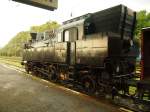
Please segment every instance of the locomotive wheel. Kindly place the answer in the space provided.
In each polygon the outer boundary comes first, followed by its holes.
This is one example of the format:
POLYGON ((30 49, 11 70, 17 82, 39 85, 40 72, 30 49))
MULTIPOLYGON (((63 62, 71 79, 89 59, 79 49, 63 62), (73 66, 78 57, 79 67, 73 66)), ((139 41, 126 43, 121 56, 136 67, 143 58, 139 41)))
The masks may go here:
POLYGON ((58 77, 57 79, 57 73, 55 67, 51 66, 49 69, 49 73, 48 78, 50 81, 54 80, 52 81, 57 81, 58 77))
POLYGON ((96 90, 96 84, 94 80, 91 76, 87 75, 85 76, 84 76, 82 80, 83 86, 86 92, 91 94, 95 92, 96 90))
POLYGON ((111 88, 110 84, 111 82, 111 78, 110 74, 106 71, 102 71, 104 72, 101 72, 101 76, 99 78, 98 76, 98 81, 99 87, 101 92, 110 93, 111 93, 111 88))

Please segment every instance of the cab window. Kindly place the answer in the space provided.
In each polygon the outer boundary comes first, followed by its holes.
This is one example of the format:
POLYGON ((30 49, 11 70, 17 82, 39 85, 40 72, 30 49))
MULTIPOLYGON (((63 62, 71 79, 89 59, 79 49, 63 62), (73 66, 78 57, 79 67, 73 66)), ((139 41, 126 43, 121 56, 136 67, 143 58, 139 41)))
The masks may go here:
POLYGON ((61 42, 62 42, 61 32, 58 33, 58 39, 57 37, 58 40, 56 41, 61 42))
POLYGON ((96 28, 94 23, 87 23, 89 22, 85 23, 84 29, 85 35, 89 35, 95 33, 96 32, 96 28))
POLYGON ((70 28, 64 31, 64 41, 67 42, 68 41, 73 42, 77 40, 78 40, 78 29, 74 27, 72 28, 70 28))

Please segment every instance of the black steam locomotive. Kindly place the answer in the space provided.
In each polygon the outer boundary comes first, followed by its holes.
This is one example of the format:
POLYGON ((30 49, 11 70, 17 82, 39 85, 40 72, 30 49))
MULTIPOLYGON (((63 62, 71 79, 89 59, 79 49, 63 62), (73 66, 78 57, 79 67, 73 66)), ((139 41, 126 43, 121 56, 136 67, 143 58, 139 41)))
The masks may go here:
POLYGON ((117 90, 122 90, 127 93, 128 91, 127 81, 133 78, 135 70, 135 66, 136 56, 134 49, 133 35, 135 27, 136 19, 136 12, 133 11, 122 5, 119 5, 114 7, 94 13, 90 13, 64 22, 60 28, 42 33, 31 33, 32 38, 29 42, 25 44, 24 48, 23 57, 23 62, 25 66, 26 71, 38 72, 42 73, 42 76, 49 79, 49 80, 58 81, 58 80, 72 82, 73 84, 77 84, 82 85, 85 90, 89 93, 92 93, 98 90, 108 92, 112 92, 113 87, 117 90))

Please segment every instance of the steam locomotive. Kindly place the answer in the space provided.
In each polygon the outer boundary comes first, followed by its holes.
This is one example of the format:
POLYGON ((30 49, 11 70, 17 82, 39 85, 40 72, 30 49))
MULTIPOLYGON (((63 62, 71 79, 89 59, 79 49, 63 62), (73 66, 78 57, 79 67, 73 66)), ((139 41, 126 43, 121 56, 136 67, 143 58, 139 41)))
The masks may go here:
POLYGON ((133 37, 136 21, 136 12, 135 12, 123 5, 119 5, 98 12, 86 14, 72 19, 64 22, 59 28, 44 32, 45 33, 31 33, 32 38, 29 42, 24 45, 23 58, 22 62, 25 66, 26 72, 37 72, 42 73, 42 76, 52 81, 65 81, 72 82, 72 84, 78 84, 82 86, 86 92, 90 93, 94 93, 96 91, 112 92, 113 88, 119 91, 120 89, 126 93, 129 89, 127 82, 128 80, 134 78, 135 69, 135 65, 137 54, 135 53, 133 37))

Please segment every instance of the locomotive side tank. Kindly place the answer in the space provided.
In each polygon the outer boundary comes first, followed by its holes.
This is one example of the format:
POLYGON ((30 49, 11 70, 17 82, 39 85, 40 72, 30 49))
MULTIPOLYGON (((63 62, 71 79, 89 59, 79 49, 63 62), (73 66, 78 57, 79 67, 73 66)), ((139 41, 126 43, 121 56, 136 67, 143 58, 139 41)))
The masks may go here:
POLYGON ((25 65, 27 71, 36 71, 44 73, 43 76, 47 77, 51 80, 57 79, 69 80, 77 82, 83 86, 88 92, 93 92, 99 88, 103 88, 103 90, 111 90, 114 85, 116 88, 126 90, 126 81, 132 77, 134 73, 136 55, 132 51, 132 47, 134 46, 133 37, 133 33, 135 28, 136 18, 136 13, 133 11, 122 5, 119 5, 114 7, 101 11, 95 13, 91 13, 63 22, 62 26, 57 29, 45 32, 43 34, 39 33, 31 33, 32 39, 27 45, 26 43, 23 56, 23 62, 26 62, 25 65))

